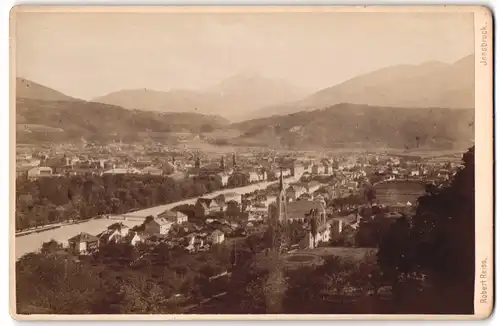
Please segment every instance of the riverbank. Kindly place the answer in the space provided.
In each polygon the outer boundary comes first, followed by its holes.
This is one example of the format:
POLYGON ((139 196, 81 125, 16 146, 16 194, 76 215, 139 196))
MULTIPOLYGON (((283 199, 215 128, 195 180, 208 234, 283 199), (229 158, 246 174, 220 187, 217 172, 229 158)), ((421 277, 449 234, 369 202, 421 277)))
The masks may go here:
MULTIPOLYGON (((94 218, 80 223, 74 223, 60 226, 56 228, 31 233, 15 238, 15 256, 17 260, 25 254, 39 250, 43 243, 53 240, 66 244, 68 239, 79 233, 84 232, 95 235, 101 232, 118 219, 123 220, 125 224, 131 227, 142 224, 145 217, 151 215, 155 216, 164 211, 183 204, 194 204, 198 197, 163 205, 157 206, 122 215, 111 217, 109 219, 105 218, 98 219, 94 218)), ((245 194, 260 189, 264 189, 270 185, 278 181, 271 181, 252 184, 244 187, 223 190, 204 195, 204 197, 212 197, 226 193, 232 193, 245 194)))
POLYGON ((41 226, 40 228, 35 228, 27 230, 21 231, 15 233, 15 237, 19 237, 28 235, 34 233, 38 233, 47 231, 59 228, 63 226, 77 224, 85 223, 93 219, 99 219, 99 217, 95 217, 93 218, 82 220, 77 220, 70 222, 61 222, 48 225, 41 226))
MULTIPOLYGON (((195 197, 171 203, 157 206, 128 213, 122 214, 124 220, 128 220, 143 219, 149 216, 156 216, 165 211, 173 208, 177 206, 187 204, 194 205, 199 197, 195 197)), ((212 198, 222 194, 230 193, 234 194, 235 193, 240 195, 258 190, 264 189, 278 181, 268 181, 266 182, 261 182, 248 185, 243 187, 226 189, 221 190, 206 194, 200 197, 207 198, 212 198)))
POLYGON ((37 228, 21 231, 15 233, 15 237, 19 237, 27 235, 34 233, 38 233, 58 228, 64 225, 71 224, 69 223, 56 223, 58 224, 53 224, 40 227, 41 228, 37 228))
MULTIPOLYGON (((20 237, 15 237, 15 256, 16 260, 29 253, 38 251, 41 247, 43 243, 53 240, 62 243, 66 245, 68 239, 82 232, 85 232, 93 235, 97 235, 116 221, 111 219, 93 219, 82 223, 65 225, 55 229, 37 233, 33 233, 20 237)), ((141 224, 143 221, 127 221, 126 224, 130 227, 141 224)))

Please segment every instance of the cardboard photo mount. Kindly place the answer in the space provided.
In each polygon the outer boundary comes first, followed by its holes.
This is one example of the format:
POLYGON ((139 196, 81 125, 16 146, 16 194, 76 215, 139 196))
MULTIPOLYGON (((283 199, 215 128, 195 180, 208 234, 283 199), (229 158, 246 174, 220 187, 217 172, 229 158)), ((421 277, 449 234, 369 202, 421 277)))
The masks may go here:
POLYGON ((23 5, 12 8, 10 16, 10 115, 11 137, 10 150, 11 164, 10 193, 11 207, 15 207, 15 134, 16 126, 15 115, 16 55, 16 19, 19 14, 27 12, 46 13, 157 13, 161 12, 178 13, 272 13, 301 13, 324 12, 354 13, 369 12, 373 13, 442 12, 453 12, 470 13, 474 18, 475 70, 475 196, 476 200, 475 213, 475 252, 476 256, 475 297, 475 311, 473 315, 293 315, 145 315, 21 315, 16 313, 15 294, 16 277, 15 272, 15 218, 13 209, 10 216, 10 314, 17 320, 193 320, 423 320, 446 320, 485 319, 492 313, 494 296, 494 286, 493 223, 494 219, 493 200, 493 161, 493 26, 491 9, 479 6, 341 6, 157 6, 40 6, 23 5))

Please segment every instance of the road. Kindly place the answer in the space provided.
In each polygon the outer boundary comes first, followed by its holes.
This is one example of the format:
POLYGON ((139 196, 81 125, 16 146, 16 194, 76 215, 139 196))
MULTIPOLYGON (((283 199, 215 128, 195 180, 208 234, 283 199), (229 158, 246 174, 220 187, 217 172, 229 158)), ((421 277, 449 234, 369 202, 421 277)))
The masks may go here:
MULTIPOLYGON (((85 232, 93 235, 97 235, 110 225, 117 221, 113 219, 94 219, 87 222, 78 224, 61 226, 60 228, 48 230, 38 233, 33 233, 15 238, 15 256, 17 260, 25 254, 39 250, 43 243, 54 240, 65 244, 68 239, 81 232, 85 232)), ((123 222, 130 227, 141 224, 144 217, 151 215, 155 215, 181 204, 194 204, 197 198, 193 198, 169 204, 154 207, 127 214, 127 219, 123 222)), ((204 196, 205 197, 216 196, 225 193, 235 193, 242 194, 252 192, 259 189, 264 189, 277 181, 272 182, 267 182, 257 183, 238 188, 228 189, 211 193, 204 196)), ((122 219, 124 217, 116 217, 122 219)))

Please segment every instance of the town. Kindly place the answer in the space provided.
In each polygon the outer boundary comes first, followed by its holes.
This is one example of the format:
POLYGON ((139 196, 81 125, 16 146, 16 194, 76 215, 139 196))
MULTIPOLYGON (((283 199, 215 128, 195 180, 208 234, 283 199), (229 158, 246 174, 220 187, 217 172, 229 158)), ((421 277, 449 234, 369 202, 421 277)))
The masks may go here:
POLYGON ((418 197, 424 193, 426 185, 446 186, 460 166, 460 155, 443 155, 424 157, 409 154, 372 152, 324 153, 246 149, 242 151, 222 152, 185 151, 155 144, 148 145, 115 143, 104 146, 82 143, 77 149, 74 144, 47 149, 17 148, 16 259, 22 259, 32 251, 50 255, 56 252, 79 262, 122 260, 131 268, 173 257, 185 270, 195 258, 210 289, 194 295, 192 285, 171 293, 169 300, 176 299, 176 309, 189 309, 227 292, 212 284, 214 279, 227 279, 245 247, 252 243, 252 250, 262 253, 273 247, 273 235, 269 234, 275 223, 287 225, 288 241, 281 241, 278 250, 293 265, 313 253, 329 257, 337 256, 347 249, 364 251, 378 246, 381 220, 386 227, 401 218, 415 213, 418 197))
MULTIPOLYGON (((291 318, 321 315, 321 319, 344 315, 381 316, 434 315, 485 316, 486 303, 478 305, 476 271, 490 237, 485 209, 493 198, 482 184, 490 180, 486 151, 488 104, 478 107, 476 80, 488 78, 485 70, 479 75, 473 30, 487 15, 485 8, 427 8, 424 13, 401 9, 331 8, 239 7, 146 7, 132 11, 119 7, 78 9, 18 6, 11 10, 12 23, 11 53, 16 62, 10 78, 15 114, 15 160, 11 157, 12 196, 10 233, 13 316, 23 319, 49 318, 101 318, 112 314, 117 319, 181 319, 228 315, 291 318)), ((488 263, 488 289, 492 290, 492 263, 488 263)))

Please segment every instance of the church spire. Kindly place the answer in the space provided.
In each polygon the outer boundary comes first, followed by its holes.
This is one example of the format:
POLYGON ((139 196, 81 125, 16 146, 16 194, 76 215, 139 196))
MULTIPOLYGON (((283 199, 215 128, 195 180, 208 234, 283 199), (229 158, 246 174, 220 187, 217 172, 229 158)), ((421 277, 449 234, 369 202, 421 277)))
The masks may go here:
POLYGON ((287 221, 287 203, 286 192, 284 186, 282 169, 280 167, 279 188, 279 193, 277 199, 277 221, 281 223, 286 223, 287 221))
POLYGON ((279 189, 280 191, 284 189, 283 177, 282 168, 280 168, 279 186, 279 189))

